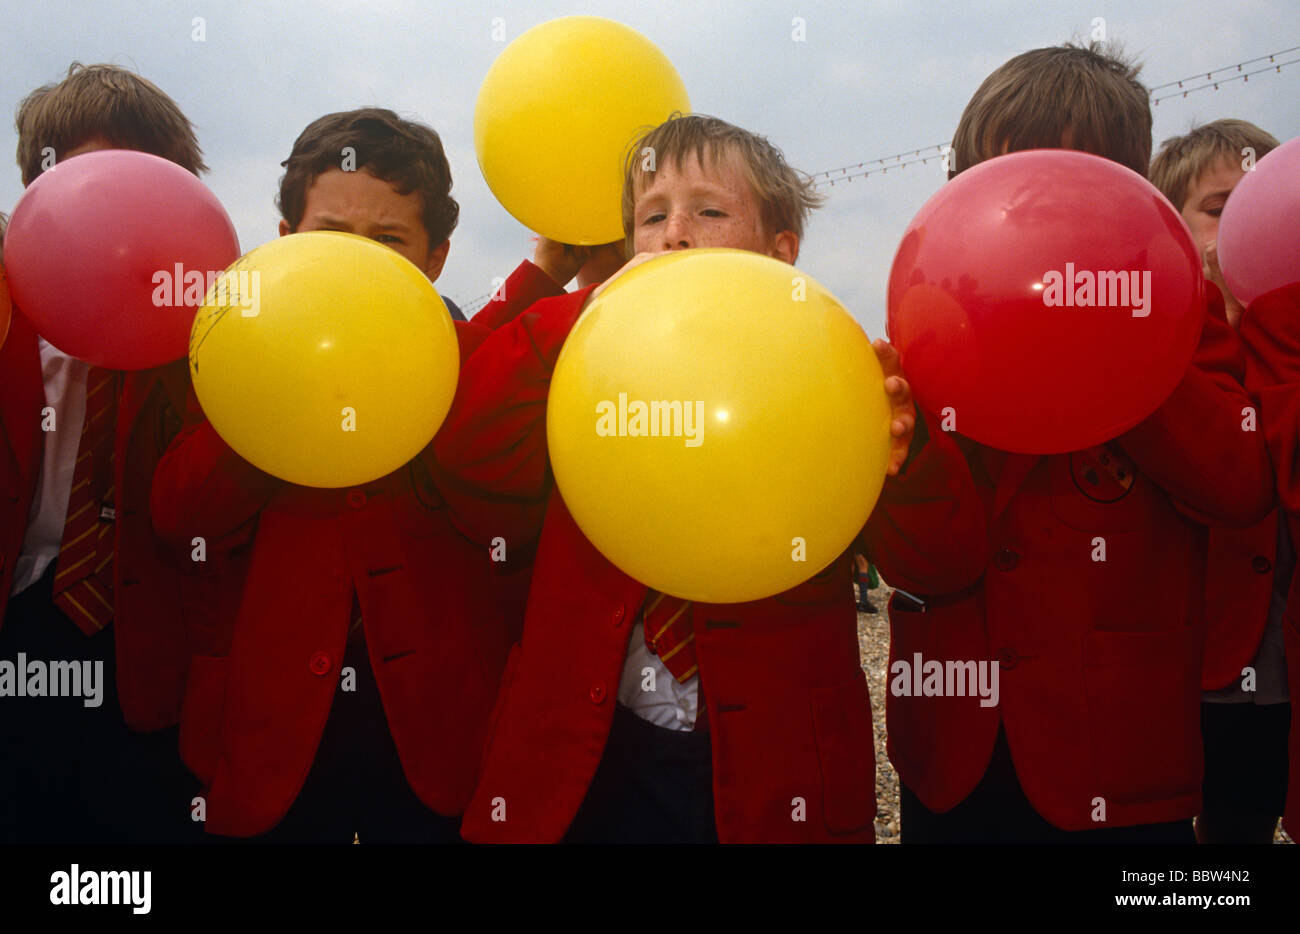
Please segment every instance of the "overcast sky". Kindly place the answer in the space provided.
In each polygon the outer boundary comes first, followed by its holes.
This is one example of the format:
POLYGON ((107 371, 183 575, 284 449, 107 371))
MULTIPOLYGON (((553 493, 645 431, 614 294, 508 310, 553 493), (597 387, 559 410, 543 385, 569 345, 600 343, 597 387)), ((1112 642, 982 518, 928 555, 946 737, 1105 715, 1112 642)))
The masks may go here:
MULTIPOLYGON (((797 168, 812 173, 948 140, 969 96, 992 69, 1021 51, 1087 36, 1100 16, 1108 34, 1144 62, 1143 79, 1152 86, 1300 44, 1300 5, 1294 0, 1062 3, 1037 1, 989 3, 867 2, 661 2, 395 2, 221 2, 217 0, 68 2, 3 0, 0 34, 0 99, 11 112, 29 90, 62 77, 71 61, 110 62, 134 68, 172 95, 195 124, 212 173, 205 177, 233 218, 245 251, 275 236, 278 217, 272 201, 292 141, 309 121, 327 112, 379 104, 438 129, 451 161, 461 219, 439 290, 464 304, 481 295, 532 251, 527 232, 498 205, 482 180, 473 152, 472 115, 478 84, 504 44, 492 39, 492 18, 503 18, 507 40, 550 18, 587 12, 620 20, 645 34, 675 62, 698 112, 710 113, 768 136, 797 168), (206 42, 192 41, 194 17, 205 20, 206 42), (794 17, 805 21, 806 41, 792 39, 794 17)), ((841 297, 872 336, 883 335, 885 284, 893 253, 909 220, 944 180, 938 162, 834 186, 827 204, 810 222, 799 265, 841 297)), ((1300 135, 1300 65, 1160 103, 1155 109, 1155 142, 1224 115, 1249 119, 1283 139, 1300 135)), ((0 172, 0 209, 9 212, 22 191, 17 169, 0 172)), ((8 119, 0 127, 0 151, 14 153, 17 135, 8 119)))

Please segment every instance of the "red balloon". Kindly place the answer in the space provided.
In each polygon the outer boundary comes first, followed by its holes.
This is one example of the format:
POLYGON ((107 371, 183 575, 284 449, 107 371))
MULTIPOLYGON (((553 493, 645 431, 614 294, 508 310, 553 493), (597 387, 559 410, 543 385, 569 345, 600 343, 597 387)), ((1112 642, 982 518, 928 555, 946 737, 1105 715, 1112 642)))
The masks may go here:
POLYGON ((48 342, 66 353, 99 366, 117 369, 147 369, 187 356, 191 321, 209 281, 240 256, 235 228, 215 195, 192 174, 168 160, 138 151, 106 150, 83 154, 60 163, 37 178, 17 202, 6 238, 4 254, 14 303, 48 342))
POLYGON ((7 337, 11 319, 12 308, 4 265, 0 262, 0 348, 2 348, 7 337))
POLYGON ((1153 186, 1135 172, 1101 157, 1069 150, 1031 150, 997 157, 963 172, 928 201, 909 225, 894 259, 888 289, 888 334, 901 353, 903 369, 921 406, 943 417, 941 427, 1005 451, 1034 454, 1065 453, 1113 439, 1154 412, 1181 380, 1197 346, 1205 312, 1200 255, 1183 220, 1153 186))

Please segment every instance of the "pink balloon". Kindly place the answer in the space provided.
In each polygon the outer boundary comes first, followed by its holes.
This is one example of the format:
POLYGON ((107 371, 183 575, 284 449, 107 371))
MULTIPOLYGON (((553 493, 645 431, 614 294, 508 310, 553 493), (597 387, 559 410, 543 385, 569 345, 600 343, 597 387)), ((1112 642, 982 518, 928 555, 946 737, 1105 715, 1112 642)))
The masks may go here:
POLYGON ((1247 307, 1260 296, 1286 286, 1300 283, 1300 140, 1299 136, 1283 144, 1258 161, 1234 188, 1223 209, 1217 241, 1218 256, 1225 282, 1238 301, 1247 307))
POLYGON ((216 196, 192 174, 168 160, 138 151, 106 150, 78 155, 42 173, 17 202, 5 241, 4 261, 15 308, 27 316, 45 339, 64 352, 99 366, 116 369, 147 369, 187 356, 190 325, 210 279, 240 256, 234 226, 216 196))

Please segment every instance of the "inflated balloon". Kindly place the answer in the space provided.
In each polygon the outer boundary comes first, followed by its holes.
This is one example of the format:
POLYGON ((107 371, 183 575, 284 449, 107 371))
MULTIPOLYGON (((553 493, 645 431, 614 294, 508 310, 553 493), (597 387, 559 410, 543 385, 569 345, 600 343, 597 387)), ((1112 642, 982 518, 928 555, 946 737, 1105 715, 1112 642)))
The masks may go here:
POLYGON ((14 302, 46 340, 66 353, 99 366, 117 369, 145 369, 183 358, 194 314, 211 280, 240 255, 234 227, 217 198, 194 175, 168 160, 138 151, 106 150, 77 155, 42 173, 23 194, 15 208, 5 243, 5 257, 14 302))
POLYGON ((701 249, 663 255, 624 274, 592 302, 569 336, 557 361, 548 397, 547 428, 550 458, 561 495, 578 525, 604 556, 630 576, 662 592, 711 603, 745 602, 786 591, 822 570, 848 547, 865 523, 883 484, 890 447, 890 409, 878 360, 860 326, 829 292, 791 265, 740 250, 701 249))
POLYGON ((336 231, 293 234, 258 247, 234 263, 214 284, 194 321, 189 354, 191 378, 202 408, 216 431, 241 457, 274 476, 307 487, 339 487, 365 483, 392 472, 410 460, 434 437, 450 406, 458 377, 459 353, 454 325, 443 301, 422 272, 394 251, 368 239, 336 231))
POLYGON ((1288 141, 1264 156, 1237 184, 1223 208, 1217 240, 1218 257, 1225 283, 1238 301, 1247 306, 1261 295, 1300 282, 1300 184, 1300 141, 1299 137, 1288 141))
POLYGON ((11 319, 12 309, 11 300, 4 266, 0 262, 0 347, 3 347, 8 334, 11 319))
POLYGON ((475 148, 485 180, 501 204, 527 228, 564 243, 594 245, 622 239, 621 200, 624 155, 640 133, 665 121, 674 111, 689 112, 689 99, 673 64, 646 37, 619 23, 595 16, 571 16, 552 20, 530 29, 507 46, 488 71, 477 97, 474 120, 475 148))
POLYGON ((942 187, 911 221, 893 261, 888 290, 888 331, 919 404, 941 420, 930 430, 952 430, 987 445, 1011 452, 1042 454, 1076 451, 1114 438, 1152 414, 1181 381, 1197 345, 1205 313, 1200 255, 1182 218, 1145 178, 1099 156, 1065 150, 1032 150, 1005 155, 977 165, 942 187))

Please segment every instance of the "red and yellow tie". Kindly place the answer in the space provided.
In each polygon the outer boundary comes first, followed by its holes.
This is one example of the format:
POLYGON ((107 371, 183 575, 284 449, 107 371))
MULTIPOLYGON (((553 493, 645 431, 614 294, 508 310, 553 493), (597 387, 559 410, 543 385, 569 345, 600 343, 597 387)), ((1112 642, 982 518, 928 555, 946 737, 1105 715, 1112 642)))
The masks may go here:
POLYGON ((114 496, 114 438, 120 385, 117 371, 91 367, 88 373, 86 411, 53 588, 54 602, 88 636, 106 627, 113 619, 113 579, 114 525, 112 512, 101 517, 103 509, 111 509, 114 496))
POLYGON ((647 646, 659 659, 679 683, 684 683, 698 671, 690 602, 652 590, 643 617, 644 634, 647 646))

